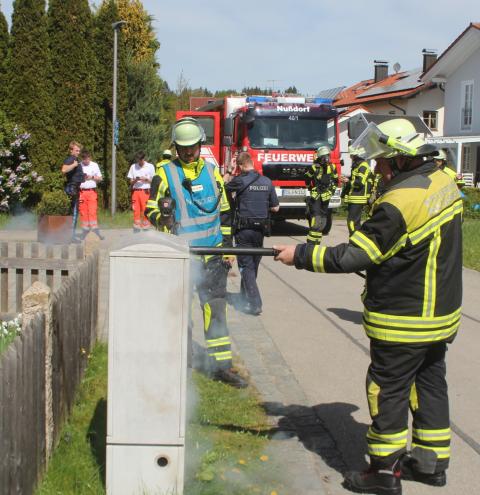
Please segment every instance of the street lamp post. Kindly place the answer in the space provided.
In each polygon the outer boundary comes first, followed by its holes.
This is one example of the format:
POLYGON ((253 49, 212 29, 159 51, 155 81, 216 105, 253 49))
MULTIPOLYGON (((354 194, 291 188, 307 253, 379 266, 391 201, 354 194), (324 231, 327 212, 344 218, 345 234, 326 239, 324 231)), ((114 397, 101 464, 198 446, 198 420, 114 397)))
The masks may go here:
POLYGON ((119 131, 117 117, 117 75, 118 53, 118 31, 127 21, 121 20, 111 24, 114 31, 114 48, 113 71, 113 80, 112 125, 112 154, 111 187, 111 213, 114 217, 116 210, 116 147, 118 143, 118 133, 119 131))

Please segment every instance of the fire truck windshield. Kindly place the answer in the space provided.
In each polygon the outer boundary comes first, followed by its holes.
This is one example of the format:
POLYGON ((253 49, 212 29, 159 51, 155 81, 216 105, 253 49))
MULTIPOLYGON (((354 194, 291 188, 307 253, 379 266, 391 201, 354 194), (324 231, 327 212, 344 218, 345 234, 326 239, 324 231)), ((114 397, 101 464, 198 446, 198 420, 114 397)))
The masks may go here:
POLYGON ((294 115, 286 115, 279 117, 256 117, 254 121, 248 124, 248 136, 251 148, 272 149, 298 149, 313 150, 323 145, 328 145, 333 149, 335 145, 335 132, 334 121, 325 119, 315 118, 307 118, 294 115))

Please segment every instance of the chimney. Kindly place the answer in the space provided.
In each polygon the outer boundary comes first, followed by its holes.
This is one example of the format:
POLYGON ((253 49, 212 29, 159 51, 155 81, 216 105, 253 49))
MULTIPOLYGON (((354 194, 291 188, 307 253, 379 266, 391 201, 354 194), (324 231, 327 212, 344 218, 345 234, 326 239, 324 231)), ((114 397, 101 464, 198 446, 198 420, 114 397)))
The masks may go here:
POLYGON ((437 51, 434 49, 424 49, 422 50, 423 60, 423 73, 424 73, 436 62, 437 58, 437 51))
POLYGON ((374 60, 375 73, 374 78, 374 82, 376 83, 388 77, 388 61, 376 60, 374 60))

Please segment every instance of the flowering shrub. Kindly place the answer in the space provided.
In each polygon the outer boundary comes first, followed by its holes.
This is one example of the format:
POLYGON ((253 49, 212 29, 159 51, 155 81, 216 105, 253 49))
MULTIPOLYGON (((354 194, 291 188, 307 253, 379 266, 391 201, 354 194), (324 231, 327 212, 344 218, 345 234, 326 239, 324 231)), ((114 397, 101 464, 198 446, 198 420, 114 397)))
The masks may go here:
POLYGON ((16 318, 12 320, 8 321, 2 321, 0 325, 0 353, 14 340, 17 335, 20 335, 21 331, 22 319, 22 315, 18 314, 16 318))
POLYGON ((43 179, 36 171, 32 170, 32 164, 28 160, 28 143, 30 135, 21 131, 19 127, 8 122, 4 114, 0 111, 0 211, 9 212, 16 203, 25 201, 30 191, 31 186, 35 183, 41 182, 43 179))

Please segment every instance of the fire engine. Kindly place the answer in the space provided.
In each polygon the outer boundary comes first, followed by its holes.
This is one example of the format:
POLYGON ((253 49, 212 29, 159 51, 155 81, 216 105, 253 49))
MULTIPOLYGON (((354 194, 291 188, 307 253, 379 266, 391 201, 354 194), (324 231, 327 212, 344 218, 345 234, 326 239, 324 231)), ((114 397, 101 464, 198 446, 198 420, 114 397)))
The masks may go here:
POLYGON ((202 146, 201 157, 218 165, 222 173, 230 169, 234 169, 236 156, 242 151, 249 152, 254 162, 255 169, 272 180, 280 202, 280 211, 276 218, 305 218, 305 198, 309 193, 305 185, 304 176, 306 169, 313 162, 315 150, 320 146, 327 145, 332 149, 331 160, 336 166, 340 177, 340 160, 337 112, 329 100, 296 96, 231 96, 212 101, 194 110, 177 112, 177 119, 188 116, 195 118, 205 130, 206 140, 202 146))

